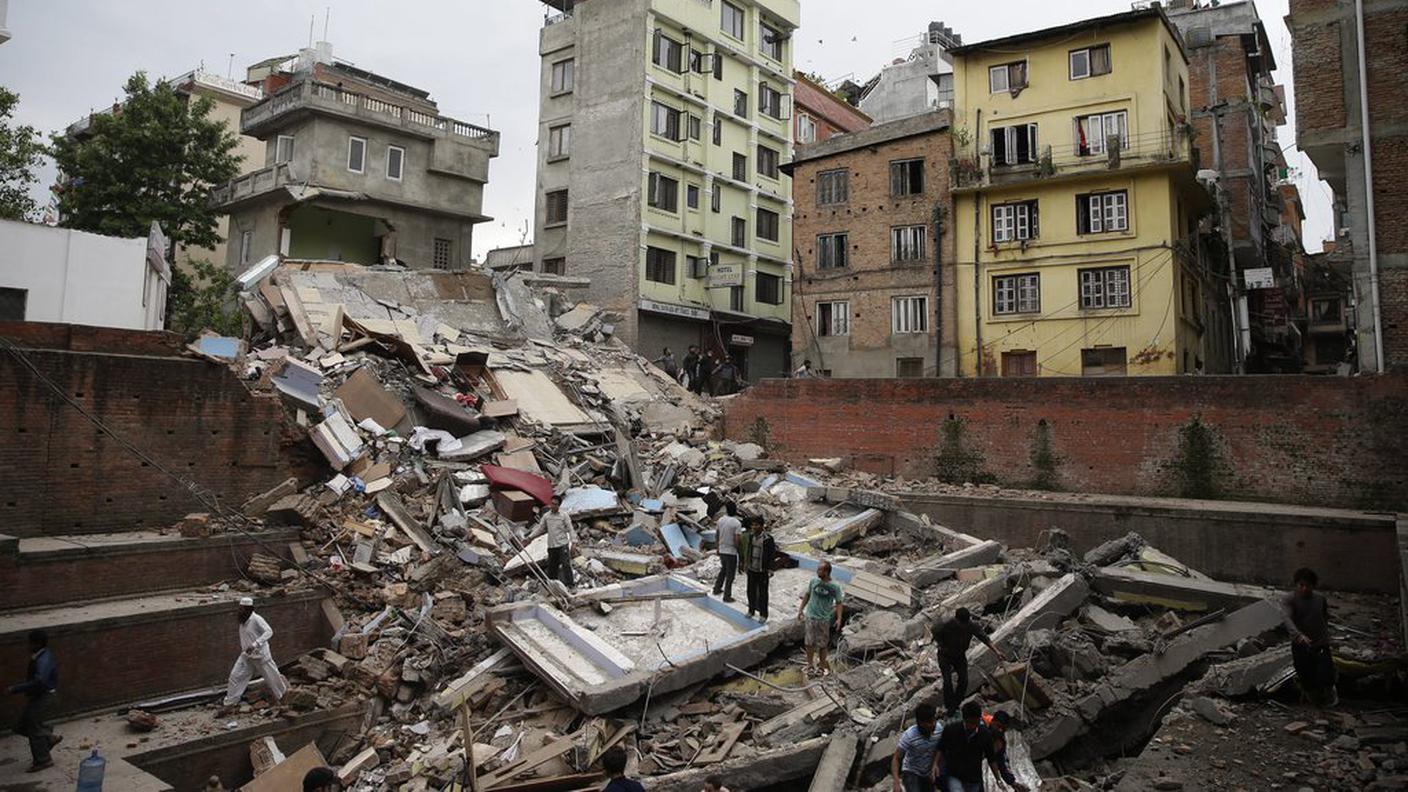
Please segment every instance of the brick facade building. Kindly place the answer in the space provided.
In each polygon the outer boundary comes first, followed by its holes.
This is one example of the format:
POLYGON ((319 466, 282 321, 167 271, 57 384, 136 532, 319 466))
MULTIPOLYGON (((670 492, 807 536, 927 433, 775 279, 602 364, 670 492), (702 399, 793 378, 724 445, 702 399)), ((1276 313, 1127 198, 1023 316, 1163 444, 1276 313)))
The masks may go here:
POLYGON ((828 89, 800 72, 795 72, 796 84, 794 88, 794 140, 798 145, 822 142, 836 135, 859 131, 870 126, 873 121, 864 112, 835 95, 828 89))
POLYGON ((915 377, 953 374, 956 327, 953 271, 952 200, 949 188, 950 111, 939 110, 798 148, 793 165, 796 245, 800 254, 793 282, 793 360, 812 360, 814 368, 836 377, 915 377))
POLYGON ((1355 0, 1290 0, 1288 23, 1293 40, 1297 110, 1297 140, 1334 191, 1337 249, 1352 259, 1357 367, 1365 372, 1408 367, 1408 231, 1396 193, 1408 176, 1408 61, 1408 0, 1363 0, 1361 21, 1355 0), (1364 91, 1360 91, 1360 23, 1364 37, 1364 91), (1365 150, 1362 120, 1366 103, 1369 120, 1368 151, 1365 150), (1372 193, 1366 189, 1366 154, 1372 174, 1372 193))

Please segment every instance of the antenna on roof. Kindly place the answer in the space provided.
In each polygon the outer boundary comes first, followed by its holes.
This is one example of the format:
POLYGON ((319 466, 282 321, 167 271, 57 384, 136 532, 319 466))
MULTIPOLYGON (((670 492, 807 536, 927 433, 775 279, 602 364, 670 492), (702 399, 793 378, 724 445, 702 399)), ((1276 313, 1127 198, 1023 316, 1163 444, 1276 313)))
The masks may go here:
POLYGON ((229 54, 229 61, 227 69, 227 79, 232 79, 233 67, 233 62, 235 55, 233 52, 229 54))
POLYGON ((315 15, 310 15, 310 23, 307 46, 311 48, 313 44, 314 34, 315 15))
POLYGON ((324 30, 323 41, 327 41, 328 37, 331 6, 326 6, 325 11, 324 30))

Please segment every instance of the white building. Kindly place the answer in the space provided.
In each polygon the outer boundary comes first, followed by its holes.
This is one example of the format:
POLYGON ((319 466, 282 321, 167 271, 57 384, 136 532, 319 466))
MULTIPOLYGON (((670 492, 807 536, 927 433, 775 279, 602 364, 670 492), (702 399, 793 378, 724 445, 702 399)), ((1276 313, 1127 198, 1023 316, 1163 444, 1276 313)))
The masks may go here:
POLYGON ((2 44, 11 38, 11 34, 7 26, 6 20, 7 16, 8 0, 0 0, 0 44, 2 44))
POLYGON ((164 328, 166 297, 172 274, 165 257, 169 244, 155 222, 148 238, 127 239, 16 221, 0 220, 0 320, 63 323, 142 330, 159 330, 164 328))

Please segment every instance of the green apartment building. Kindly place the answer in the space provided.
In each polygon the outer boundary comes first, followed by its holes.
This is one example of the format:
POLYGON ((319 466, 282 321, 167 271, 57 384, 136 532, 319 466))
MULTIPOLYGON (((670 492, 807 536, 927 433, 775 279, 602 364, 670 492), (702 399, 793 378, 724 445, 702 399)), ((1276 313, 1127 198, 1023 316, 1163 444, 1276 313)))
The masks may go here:
POLYGON ((779 168, 792 157, 792 34, 800 22, 799 0, 548 0, 552 10, 539 37, 542 67, 534 260, 536 270, 592 280, 583 298, 623 316, 615 332, 633 347, 653 358, 667 345, 681 358, 690 343, 735 356, 749 379, 780 376, 788 371, 792 243, 791 181, 779 168))

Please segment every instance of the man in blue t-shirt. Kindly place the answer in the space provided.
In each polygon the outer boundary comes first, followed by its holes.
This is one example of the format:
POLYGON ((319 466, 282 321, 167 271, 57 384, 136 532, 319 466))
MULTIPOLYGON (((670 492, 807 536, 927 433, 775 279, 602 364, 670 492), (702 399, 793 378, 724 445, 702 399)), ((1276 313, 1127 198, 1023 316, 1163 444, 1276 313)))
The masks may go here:
POLYGON ((894 792, 935 792, 935 779, 937 772, 937 753, 940 737, 937 727, 935 706, 921 703, 915 710, 915 724, 902 734, 892 758, 891 772, 894 792))
POLYGON ((816 577, 812 579, 801 601, 798 617, 805 625, 805 649, 808 668, 812 668, 816 657, 816 666, 823 674, 830 673, 828 658, 832 627, 839 632, 843 621, 842 589, 840 585, 831 580, 832 565, 823 560, 818 566, 816 577))
POLYGON ((645 792, 645 788, 639 781, 625 777, 625 771, 627 763, 627 755, 625 750, 619 746, 607 750, 601 757, 601 763, 603 771, 608 777, 608 782, 601 792, 645 792))

